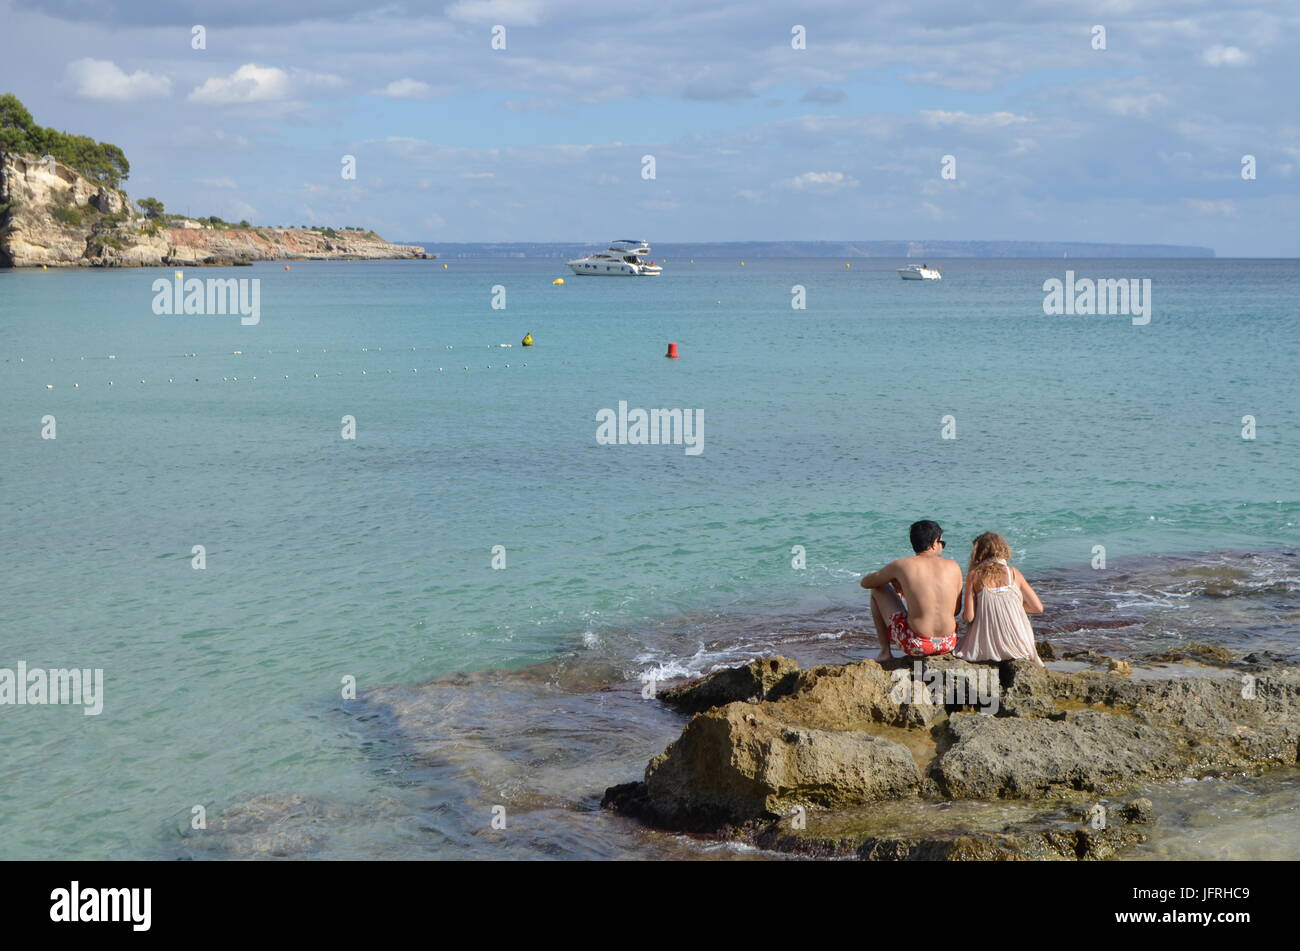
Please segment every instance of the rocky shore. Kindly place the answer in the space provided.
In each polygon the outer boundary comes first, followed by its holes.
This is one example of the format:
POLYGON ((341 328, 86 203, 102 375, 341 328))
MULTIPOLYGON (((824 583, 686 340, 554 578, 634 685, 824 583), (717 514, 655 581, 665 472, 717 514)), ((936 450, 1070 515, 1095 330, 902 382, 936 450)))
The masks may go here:
POLYGON ((607 788, 602 805, 656 828, 709 835, 794 854, 879 859, 1090 859, 1110 857, 1144 838, 1154 817, 1150 801, 1133 794, 1151 783, 1262 771, 1296 764, 1300 755, 1300 671, 1255 658, 1200 669, 1204 676, 1137 677, 1126 661, 1103 671, 1062 672, 1025 661, 975 665, 950 657, 891 662, 888 669, 873 661, 802 669, 786 657, 769 657, 660 693, 660 700, 692 716, 678 739, 650 761, 642 780, 607 788))
POLYGON ((216 227, 194 222, 179 227, 137 216, 125 191, 95 182, 69 166, 32 155, 0 152, 0 267, 123 267, 235 265, 274 260, 432 259, 422 247, 392 244, 370 231, 319 229, 216 227))

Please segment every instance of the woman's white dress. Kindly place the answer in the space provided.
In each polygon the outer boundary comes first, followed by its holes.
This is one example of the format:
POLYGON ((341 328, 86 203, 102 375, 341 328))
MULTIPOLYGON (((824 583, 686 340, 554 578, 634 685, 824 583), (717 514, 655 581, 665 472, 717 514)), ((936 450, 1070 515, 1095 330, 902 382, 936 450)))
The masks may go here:
POLYGON ((1015 659, 1020 658, 1031 659, 1041 666, 1042 662, 1038 655, 1030 622, 1024 607, 1022 593, 1009 567, 1006 567, 1007 584, 1000 587, 986 587, 975 595, 976 603, 975 617, 954 654, 963 659, 974 661, 1015 659))

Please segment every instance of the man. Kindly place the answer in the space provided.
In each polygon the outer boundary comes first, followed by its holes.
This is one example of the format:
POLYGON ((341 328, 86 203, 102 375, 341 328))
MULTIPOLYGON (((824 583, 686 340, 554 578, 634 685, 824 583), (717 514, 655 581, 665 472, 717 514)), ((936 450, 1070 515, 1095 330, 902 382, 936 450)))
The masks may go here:
POLYGON ((923 520, 911 524, 910 539, 915 555, 896 560, 861 579, 861 587, 871 590, 871 609, 880 647, 877 662, 891 659, 891 642, 908 656, 924 656, 948 653, 957 646, 956 617, 961 611, 962 574, 957 562, 941 557, 945 544, 941 527, 935 521, 923 520))

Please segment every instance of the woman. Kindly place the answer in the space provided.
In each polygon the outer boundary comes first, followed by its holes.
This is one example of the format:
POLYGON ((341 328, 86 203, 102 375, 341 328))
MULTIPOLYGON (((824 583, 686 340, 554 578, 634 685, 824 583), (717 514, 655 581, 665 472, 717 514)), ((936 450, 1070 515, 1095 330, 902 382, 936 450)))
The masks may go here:
POLYGON ((1041 665, 1027 613, 1042 613, 1043 606, 1038 596, 1020 572, 1008 564, 1012 552, 1005 539, 996 533, 986 532, 973 540, 963 599, 963 618, 968 624, 967 632, 954 655, 970 661, 1030 659, 1041 665))

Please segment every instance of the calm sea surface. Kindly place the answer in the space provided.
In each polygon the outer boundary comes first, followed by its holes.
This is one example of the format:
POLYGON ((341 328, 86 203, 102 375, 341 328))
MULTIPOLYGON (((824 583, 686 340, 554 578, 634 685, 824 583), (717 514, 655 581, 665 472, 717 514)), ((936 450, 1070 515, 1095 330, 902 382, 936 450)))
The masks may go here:
MULTIPOLYGON (((558 261, 326 262, 187 271, 186 277, 260 278, 261 323, 244 327, 236 316, 155 316, 151 283, 171 270, 0 271, 0 666, 104 668, 104 709, 0 706, 0 834, 4 858, 573 856, 658 855, 734 858, 749 854, 642 831, 597 810, 604 785, 633 779, 682 722, 639 697, 641 679, 692 673, 773 650, 812 660, 860 658, 870 621, 856 576, 906 552, 906 525, 920 517, 939 519, 959 560, 981 530, 1002 531, 1049 606, 1040 634, 1119 651, 1191 639, 1293 655, 1300 649, 1297 464, 1300 460, 1300 261, 949 260, 941 282, 900 282, 890 260, 685 261, 643 281, 575 278, 558 261), (1042 283, 1070 268, 1078 277, 1151 279, 1151 323, 1135 327, 1128 316, 1044 316, 1042 283), (705 448, 596 444, 596 413, 619 406, 703 410, 705 448), (494 804, 507 806, 513 832, 489 829, 494 804), (356 417, 356 440, 341 439, 342 417, 356 417), (209 831, 191 828, 197 805, 207 809, 209 831), (793 286, 806 288, 806 310, 791 309, 793 286), (343 700, 344 678, 355 678, 360 700, 343 700), (41 439, 44 416, 54 416, 57 439, 41 439), (193 546, 206 547, 206 569, 192 568, 193 546), (1242 439, 1243 417, 1253 416, 1257 438, 1242 439)), ((1250 787, 1270 812, 1295 779, 1250 787)))

